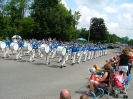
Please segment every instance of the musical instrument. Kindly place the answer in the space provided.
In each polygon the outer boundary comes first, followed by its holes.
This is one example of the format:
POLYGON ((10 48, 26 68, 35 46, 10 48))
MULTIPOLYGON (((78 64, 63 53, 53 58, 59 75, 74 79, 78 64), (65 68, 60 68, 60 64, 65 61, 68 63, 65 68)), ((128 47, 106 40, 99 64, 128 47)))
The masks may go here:
POLYGON ((22 50, 27 51, 31 51, 33 49, 32 44, 25 42, 23 47, 22 50))
POLYGON ((2 48, 2 49, 6 47, 6 43, 2 41, 0 41, 0 48, 2 48))
POLYGON ((12 42, 10 45, 10 49, 13 50, 18 50, 19 46, 17 42, 12 42))
POLYGON ((50 49, 50 47, 46 44, 42 44, 40 47, 41 54, 42 53, 49 53, 50 49))
POLYGON ((63 57, 66 53, 66 48, 62 46, 58 46, 57 49, 57 54, 59 55, 63 55, 63 57))

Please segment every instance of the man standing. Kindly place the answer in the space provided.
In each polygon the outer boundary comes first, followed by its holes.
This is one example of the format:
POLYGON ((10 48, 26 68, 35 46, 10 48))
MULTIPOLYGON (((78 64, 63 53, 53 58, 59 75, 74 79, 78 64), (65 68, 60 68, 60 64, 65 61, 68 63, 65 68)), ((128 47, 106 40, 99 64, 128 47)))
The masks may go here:
POLYGON ((5 42, 6 46, 4 50, 4 54, 3 58, 5 58, 9 57, 9 51, 10 41, 8 36, 6 36, 6 38, 5 42))

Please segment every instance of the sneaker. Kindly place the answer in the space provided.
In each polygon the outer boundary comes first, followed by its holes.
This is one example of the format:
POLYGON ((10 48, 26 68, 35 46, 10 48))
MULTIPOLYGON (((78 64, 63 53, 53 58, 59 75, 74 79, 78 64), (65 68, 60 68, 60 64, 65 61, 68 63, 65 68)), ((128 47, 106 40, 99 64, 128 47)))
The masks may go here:
POLYGON ((91 96, 92 94, 90 92, 86 92, 86 96, 87 95, 91 96))
POLYGON ((77 62, 78 65, 80 62, 77 62))
POLYGON ((32 60, 33 63, 35 60, 32 60))
POLYGON ((88 88, 90 88, 90 85, 88 84, 85 86, 88 88))
POLYGON ((66 65, 63 65, 63 67, 66 67, 66 65))
POLYGON ((72 63, 73 66, 75 63, 72 63))

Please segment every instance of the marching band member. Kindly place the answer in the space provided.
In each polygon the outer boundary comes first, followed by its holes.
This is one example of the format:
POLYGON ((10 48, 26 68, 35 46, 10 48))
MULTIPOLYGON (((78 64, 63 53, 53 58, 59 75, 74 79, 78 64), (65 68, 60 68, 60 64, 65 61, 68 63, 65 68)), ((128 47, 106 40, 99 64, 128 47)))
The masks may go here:
POLYGON ((72 61, 72 65, 76 64, 75 63, 76 54, 78 51, 78 49, 75 43, 74 43, 72 47, 71 46, 72 52, 72 58, 73 56, 72 61))
POLYGON ((43 45, 45 41, 43 40, 38 42, 39 46, 38 53, 41 59, 43 56, 43 55, 40 50, 40 47, 42 43, 43 45))
POLYGON ((101 45, 97 46, 97 58, 101 56, 101 46, 99 46, 101 45))
POLYGON ((60 68, 65 67, 66 67, 66 62, 68 59, 70 48, 71 47, 67 44, 65 44, 66 52, 67 53, 63 56, 62 54, 62 63, 60 67, 60 68))
POLYGON ((83 47, 83 52, 84 58, 83 62, 85 62, 87 58, 87 54, 88 56, 87 51, 87 46, 85 44, 83 47))
POLYGON ((35 60, 35 53, 38 48, 38 44, 36 40, 33 38, 32 40, 32 44, 33 48, 31 52, 31 54, 32 54, 30 58, 30 62, 34 62, 35 60))
POLYGON ((38 49, 35 50, 37 51, 35 51, 37 56, 35 57, 40 57, 41 59, 42 55, 40 49, 41 41, 37 41, 36 39, 36 43, 38 44, 38 49))
POLYGON ((50 48, 50 54, 49 55, 51 56, 53 52, 53 48, 54 48, 52 43, 51 40, 48 40, 48 44, 50 48))
POLYGON ((51 49, 51 53, 52 59, 55 57, 56 53, 56 48, 57 46, 53 43, 50 45, 51 49))
POLYGON ((78 63, 77 61, 78 65, 81 61, 82 56, 84 51, 84 49, 82 45, 80 45, 78 49, 78 53, 79 57, 78 58, 78 63))
POLYGON ((91 58, 91 54, 92 48, 91 50, 90 44, 87 48, 88 52, 88 60, 92 59, 91 58))
MULTIPOLYGON (((50 52, 46 53, 44 53, 45 55, 44 54, 45 58, 43 59, 46 59, 46 65, 50 64, 50 58, 49 60, 50 55, 50 52)), ((50 46, 51 43, 49 42, 45 42, 46 44, 50 46)))
POLYGON ((70 52, 71 46, 68 44, 66 44, 65 48, 66 46, 66 60, 64 61, 68 61, 70 52))
POLYGON ((60 44, 56 41, 55 45, 53 46, 55 46, 54 51, 52 57, 53 58, 56 56, 57 48, 59 45, 60 44))
POLYGON ((101 46, 99 45, 97 45, 97 58, 101 56, 101 46))
POLYGON ((9 57, 9 50, 10 44, 11 44, 8 36, 6 36, 6 38, 5 42, 6 46, 4 50, 4 54, 3 58, 5 58, 9 57))
POLYGON ((18 48, 16 56, 16 59, 13 60, 17 60, 20 59, 21 61, 21 53, 22 55, 21 51, 22 53, 22 48, 24 44, 20 38, 18 37, 16 37, 19 48, 18 48))
POLYGON ((91 48, 91 59, 90 57, 91 61, 94 57, 94 45, 92 45, 91 48))
POLYGON ((16 42, 17 44, 17 39, 16 38, 12 38, 12 42, 16 42))
MULTIPOLYGON (((57 55, 59 56, 58 63, 62 62, 64 58, 63 55, 57 55)), ((63 46, 63 43, 60 43, 60 46, 63 46)))
POLYGON ((100 49, 100 57, 103 56, 103 46, 101 44, 100 49))
MULTIPOLYGON (((87 58, 89 60, 94 58, 94 59, 102 56, 107 54, 107 49, 106 45, 98 44, 100 45, 93 44, 89 45, 91 44, 85 45, 79 45, 79 47, 76 43, 70 42, 65 42, 65 46, 62 41, 51 40, 51 38, 49 38, 48 41, 43 41, 45 40, 41 41, 43 40, 37 42, 37 40, 33 39, 28 42, 32 44, 31 46, 32 52, 31 50, 26 53, 31 53, 30 58, 30 62, 34 62, 35 60, 35 55, 36 51, 38 51, 40 56, 42 53, 42 56, 46 59, 46 63, 47 65, 50 64, 50 59, 49 61, 50 53, 51 53, 52 60, 55 56, 57 51, 59 57, 58 62, 58 63, 62 62, 60 68, 65 67, 66 67, 66 61, 68 61, 70 53, 71 53, 72 61, 72 65, 73 65, 77 62, 78 64, 81 63, 82 56, 84 58, 83 61, 85 62, 87 58), (48 51, 38 50, 39 48, 40 50, 39 45, 44 44, 42 43, 48 44, 46 45, 50 45, 48 46, 43 45, 46 47, 50 47, 48 49, 50 48, 50 52, 48 51), (63 46, 64 47, 66 48, 66 55, 62 54, 62 52, 65 53, 63 52, 65 51, 60 52, 60 49, 61 51, 63 46), (75 61, 76 59, 76 54, 78 57, 77 61, 75 61), (57 48, 58 46, 62 46, 62 47, 58 49, 57 48), (33 47, 33 50, 32 48, 33 47)), ((15 40, 17 40, 18 45, 19 47, 17 51, 16 58, 14 60, 22 59, 21 58, 21 53, 23 45, 25 49, 25 47, 24 44, 20 38, 18 37, 12 39, 16 42, 15 40)), ((9 57, 9 51, 8 53, 9 49, 10 43, 9 37, 6 37, 5 44, 6 42, 5 54, 4 52, 3 58, 9 57)), ((29 47, 28 51, 30 49, 29 47)), ((26 50, 27 52, 27 49, 26 50)))
MULTIPOLYGON (((30 40, 26 40, 26 42, 32 44, 32 39, 28 39, 30 40)), ((27 51, 26 54, 30 54, 30 51, 27 51)))
MULTIPOLYGON (((61 59, 62 63, 60 67, 60 68, 65 67, 66 67, 66 54, 64 55, 59 56, 61 59)), ((59 63, 59 62, 58 61, 58 63, 59 63)))
POLYGON ((98 46, 96 46, 97 52, 96 58, 98 58, 100 55, 100 46, 96 45, 98 46))
POLYGON ((98 49, 96 45, 94 47, 94 59, 97 58, 98 54, 98 49))
POLYGON ((98 47, 98 57, 101 57, 102 55, 102 47, 101 43, 98 47))

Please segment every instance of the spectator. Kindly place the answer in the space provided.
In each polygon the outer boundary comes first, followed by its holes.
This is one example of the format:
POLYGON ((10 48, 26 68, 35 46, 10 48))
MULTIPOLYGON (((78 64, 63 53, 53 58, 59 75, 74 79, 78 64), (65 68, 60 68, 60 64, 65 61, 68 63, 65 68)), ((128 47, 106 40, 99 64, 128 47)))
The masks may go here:
POLYGON ((112 70, 112 65, 109 63, 108 63, 104 65, 104 68, 103 66, 105 73, 104 71, 104 75, 100 76, 96 75, 92 75, 90 78, 90 87, 89 91, 86 92, 87 95, 91 95, 91 92, 95 92, 96 90, 95 91, 96 86, 104 87, 107 86, 109 77, 110 76, 108 71, 112 70))
POLYGON ((63 89, 60 93, 60 99, 71 99, 71 95, 69 90, 65 89, 63 89))
POLYGON ((119 67, 118 71, 122 71, 125 79, 127 76, 128 67, 128 63, 130 59, 129 52, 129 48, 128 50, 127 48, 123 50, 121 55, 120 55, 118 59, 119 63, 119 67))
POLYGON ((90 99, 85 95, 81 95, 80 98, 81 99, 90 99))

